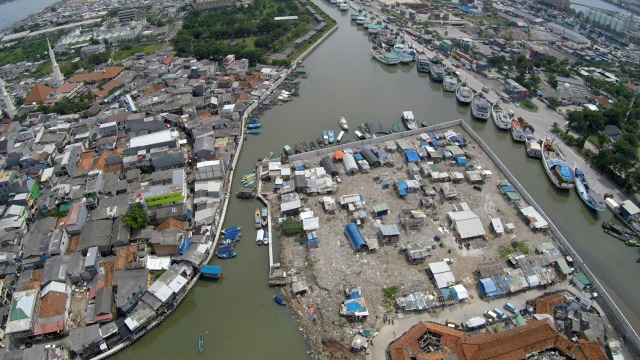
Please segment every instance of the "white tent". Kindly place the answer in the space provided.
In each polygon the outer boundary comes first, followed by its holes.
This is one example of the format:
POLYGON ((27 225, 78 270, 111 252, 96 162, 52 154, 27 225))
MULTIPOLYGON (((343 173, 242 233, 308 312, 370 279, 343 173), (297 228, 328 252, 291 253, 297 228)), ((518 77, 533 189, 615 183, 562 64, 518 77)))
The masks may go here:
POLYGON ((451 287, 455 292, 457 295, 459 300, 461 300, 465 299, 469 297, 467 289, 461 284, 458 284, 451 287))

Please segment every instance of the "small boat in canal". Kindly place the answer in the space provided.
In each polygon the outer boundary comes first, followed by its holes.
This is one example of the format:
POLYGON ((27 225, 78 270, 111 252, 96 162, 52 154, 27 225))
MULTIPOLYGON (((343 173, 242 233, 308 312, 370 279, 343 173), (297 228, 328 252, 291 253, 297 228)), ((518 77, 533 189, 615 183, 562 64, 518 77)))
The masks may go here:
POLYGON ((260 229, 262 227, 261 222, 261 213, 259 208, 256 208, 255 212, 254 213, 254 226, 256 229, 260 229))
POLYGON ((257 128, 253 128, 255 129, 247 129, 247 133, 249 134, 256 135, 261 134, 261 130, 257 128))
POLYGON ((261 124, 258 122, 251 123, 251 122, 247 124, 247 128, 250 129, 256 129, 261 127, 261 124))
POLYGON ((267 161, 271 159, 272 159, 272 158, 274 154, 274 153, 272 150, 267 156, 262 159, 262 161, 267 161))
POLYGON ((325 146, 329 144, 329 141, 328 130, 323 130, 322 134, 323 142, 325 146))
POLYGON ((310 145, 310 149, 312 150, 315 150, 316 146, 316 143, 313 141, 311 141, 309 147, 310 145))
POLYGON ((345 134, 345 130, 341 130, 336 140, 338 143, 342 141, 342 137, 343 138, 345 134))
POLYGON ((588 180, 583 172, 574 164, 575 187, 576 191, 584 203, 590 208, 596 211, 604 211, 606 207, 603 196, 592 188, 588 180))
POLYGON ((220 265, 211 265, 205 264, 200 267, 200 269, 201 277, 211 279, 218 279, 222 277, 222 269, 220 265))
POLYGON ((525 148, 527 156, 531 157, 532 158, 538 158, 538 159, 542 157, 542 154, 541 141, 533 137, 530 137, 525 139, 525 148))
POLYGON ((357 140, 364 140, 366 138, 364 134, 359 130, 356 130, 354 133, 354 138, 357 140))
POLYGON ((283 150, 286 156, 290 156, 294 153, 292 149, 289 145, 284 145, 283 148, 283 150))
POLYGON ((323 137, 321 136, 320 135, 317 139, 317 145, 322 148, 323 147, 325 146, 323 137))
POLYGON ((372 45, 371 50, 373 57, 380 62, 386 65, 395 65, 400 63, 399 57, 395 54, 385 51, 385 50, 374 45, 372 45))
POLYGON ((199 353, 202 354, 203 354, 204 350, 204 343, 203 336, 201 335, 199 335, 198 340, 198 345, 199 353))
POLYGON ((234 251, 233 246, 229 245, 226 245, 219 247, 216 253, 216 257, 223 259, 233 258, 233 257, 237 256, 236 252, 234 251))
POLYGON ((262 245, 263 243, 263 236, 264 230, 261 229, 257 231, 256 236, 256 244, 258 245, 262 245))
POLYGON ((346 117, 340 117, 340 118, 338 122, 341 129, 347 131, 349 129, 348 124, 345 118, 346 117))
POLYGON ((474 92, 472 88, 465 82, 467 81, 463 81, 456 89, 456 98, 459 103, 463 105, 469 105, 473 100, 474 96, 474 92))
POLYGON ((262 242, 264 245, 268 245, 269 243, 269 231, 265 230, 264 232, 263 230, 263 237, 262 242))
POLYGON ((472 115, 475 119, 482 120, 488 120, 490 113, 489 111, 490 105, 486 98, 481 94, 477 94, 473 99, 471 109, 472 115))
POLYGON ((393 125, 391 129, 391 133, 397 133, 401 132, 405 130, 404 125, 401 123, 397 123, 393 125))
POLYGON ((277 294, 273 296, 274 301, 279 305, 283 305, 282 306, 286 305, 286 301, 284 297, 280 294, 277 294))
POLYGON ((604 221, 601 226, 605 233, 622 241, 627 241, 635 238, 634 233, 623 228, 610 222, 604 221))
POLYGON ((243 182, 250 180, 250 179, 255 178, 256 174, 256 170, 254 169, 252 169, 244 174, 240 180, 243 182))
POLYGON ((333 144, 335 141, 334 132, 331 128, 329 131, 328 129, 328 140, 329 144, 333 144))
POLYGON ((266 227, 268 223, 268 209, 265 207, 264 206, 261 210, 261 223, 262 227, 266 227))
POLYGON ((402 120, 404 121, 405 125, 408 130, 413 130, 417 129, 417 124, 415 118, 415 117, 412 111, 403 111, 402 114, 402 120))
POLYGON ((224 228, 221 232, 224 234, 234 232, 238 232, 242 229, 241 228, 240 226, 229 226, 231 227, 224 228))
POLYGON ((493 103, 491 111, 491 116, 496 126, 501 129, 505 130, 509 130, 511 126, 511 122, 508 116, 501 107, 498 103, 493 103))

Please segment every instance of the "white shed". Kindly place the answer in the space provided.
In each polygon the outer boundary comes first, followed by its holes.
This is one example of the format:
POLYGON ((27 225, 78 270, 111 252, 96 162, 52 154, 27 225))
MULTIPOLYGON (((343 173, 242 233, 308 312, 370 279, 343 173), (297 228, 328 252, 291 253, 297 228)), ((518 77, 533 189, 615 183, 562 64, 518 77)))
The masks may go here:
POLYGON ((358 167, 356 162, 352 154, 350 153, 344 153, 343 156, 342 160, 346 175, 353 175, 358 173, 358 167))

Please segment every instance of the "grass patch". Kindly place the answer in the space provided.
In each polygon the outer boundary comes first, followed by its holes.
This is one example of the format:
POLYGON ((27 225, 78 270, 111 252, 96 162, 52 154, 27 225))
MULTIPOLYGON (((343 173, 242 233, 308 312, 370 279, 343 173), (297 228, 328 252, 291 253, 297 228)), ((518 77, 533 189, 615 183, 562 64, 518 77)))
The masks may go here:
POLYGON ((501 246, 497 251, 500 258, 504 259, 514 252, 514 250, 512 247, 506 246, 501 246))
POLYGON ((532 111, 535 112, 537 112, 538 108, 538 106, 534 103, 531 101, 524 101, 520 103, 522 107, 532 111))
POLYGON ((147 55, 154 53, 167 45, 155 43, 157 44, 148 44, 132 45, 126 44, 122 46, 118 49, 114 55, 114 61, 120 61, 125 59, 137 53, 144 53, 147 55))
POLYGON ((386 288, 383 288, 383 305, 387 308, 392 308, 395 300, 395 297, 398 291, 398 286, 394 285, 386 288))
POLYGON ((40 63, 36 69, 25 77, 29 78, 40 78, 52 72, 51 62, 45 62, 47 61, 40 63))
POLYGON ((469 18, 472 22, 477 23, 477 24, 482 22, 483 20, 486 24, 491 25, 496 25, 500 26, 505 25, 509 22, 508 21, 497 17, 485 16, 475 16, 471 18, 469 18))
POLYGON ((525 243, 521 241, 513 241, 511 242, 511 246, 514 250, 518 250, 521 253, 525 255, 529 254, 529 249, 525 243))

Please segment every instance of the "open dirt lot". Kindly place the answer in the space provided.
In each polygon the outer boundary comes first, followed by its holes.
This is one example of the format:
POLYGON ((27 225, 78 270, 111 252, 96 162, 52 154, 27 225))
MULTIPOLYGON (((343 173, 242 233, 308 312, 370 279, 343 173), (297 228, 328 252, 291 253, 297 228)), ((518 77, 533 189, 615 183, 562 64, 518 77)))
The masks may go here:
MULTIPOLYGON (((280 236, 282 246, 281 261, 287 271, 296 271, 298 279, 305 279, 309 286, 309 291, 296 300, 290 285, 281 290, 290 299, 289 303, 309 341, 315 359, 343 358, 355 334, 364 328, 374 333, 385 324, 385 319, 398 319, 394 308, 384 301, 383 288, 398 286, 397 296, 404 296, 415 291, 429 292, 438 290, 425 272, 426 264, 448 258, 453 260, 451 267, 457 282, 464 285, 469 292, 469 302, 481 301, 477 293, 475 272, 478 263, 498 258, 497 250, 515 240, 524 241, 532 251, 537 244, 551 240, 550 234, 533 233, 499 191, 496 183, 503 177, 488 156, 466 136, 461 128, 453 128, 466 139, 469 163, 492 173, 480 191, 465 180, 454 186, 459 198, 448 201, 436 194, 433 208, 422 208, 420 199, 425 196, 423 191, 407 194, 404 199, 399 197, 393 187, 383 188, 381 182, 386 179, 391 182, 408 180, 407 165, 399 152, 387 154, 396 166, 390 167, 372 168, 369 173, 345 176, 341 162, 336 164, 342 180, 334 197, 338 206, 334 214, 325 214, 320 196, 308 197, 305 204, 319 219, 319 247, 309 249, 298 244, 293 237, 280 236), (397 245, 382 246, 375 252, 355 252, 344 232, 345 227, 352 219, 352 215, 339 207, 340 195, 361 194, 366 204, 368 215, 360 228, 365 239, 378 239, 379 224, 398 224, 400 239, 397 245), (459 245, 445 215, 461 202, 465 202, 480 218, 487 232, 486 237, 470 241, 469 248, 459 245), (370 314, 367 319, 355 323, 339 316, 340 305, 345 299, 345 288, 360 286, 370 314), (427 216, 423 226, 417 230, 406 230, 399 223, 398 215, 401 209, 423 209, 427 216), (402 250, 412 244, 418 244, 430 249, 425 262, 414 264, 408 261, 402 250), (503 224, 514 223, 514 232, 497 237, 489 233, 489 219, 499 217, 503 224), (379 219, 373 219, 372 206, 381 203, 388 204, 389 214, 379 219), (308 308, 315 308, 315 317, 308 316, 308 308), (329 345, 322 346, 321 338, 329 345), (433 240, 437 236, 441 241, 433 240)), ((439 172, 464 172, 464 167, 452 165, 448 160, 437 164, 439 172)), ((439 189, 440 184, 423 175, 424 183, 439 189)), ((405 140, 416 147, 419 143, 415 136, 405 140)), ((273 205, 278 203, 276 194, 270 193, 269 198, 273 205)), ((269 193, 272 183, 267 183, 263 191, 269 193)), ((361 354, 349 354, 349 358, 365 356, 361 354)), ((311 164, 319 164, 319 158, 312 160, 311 164)))

